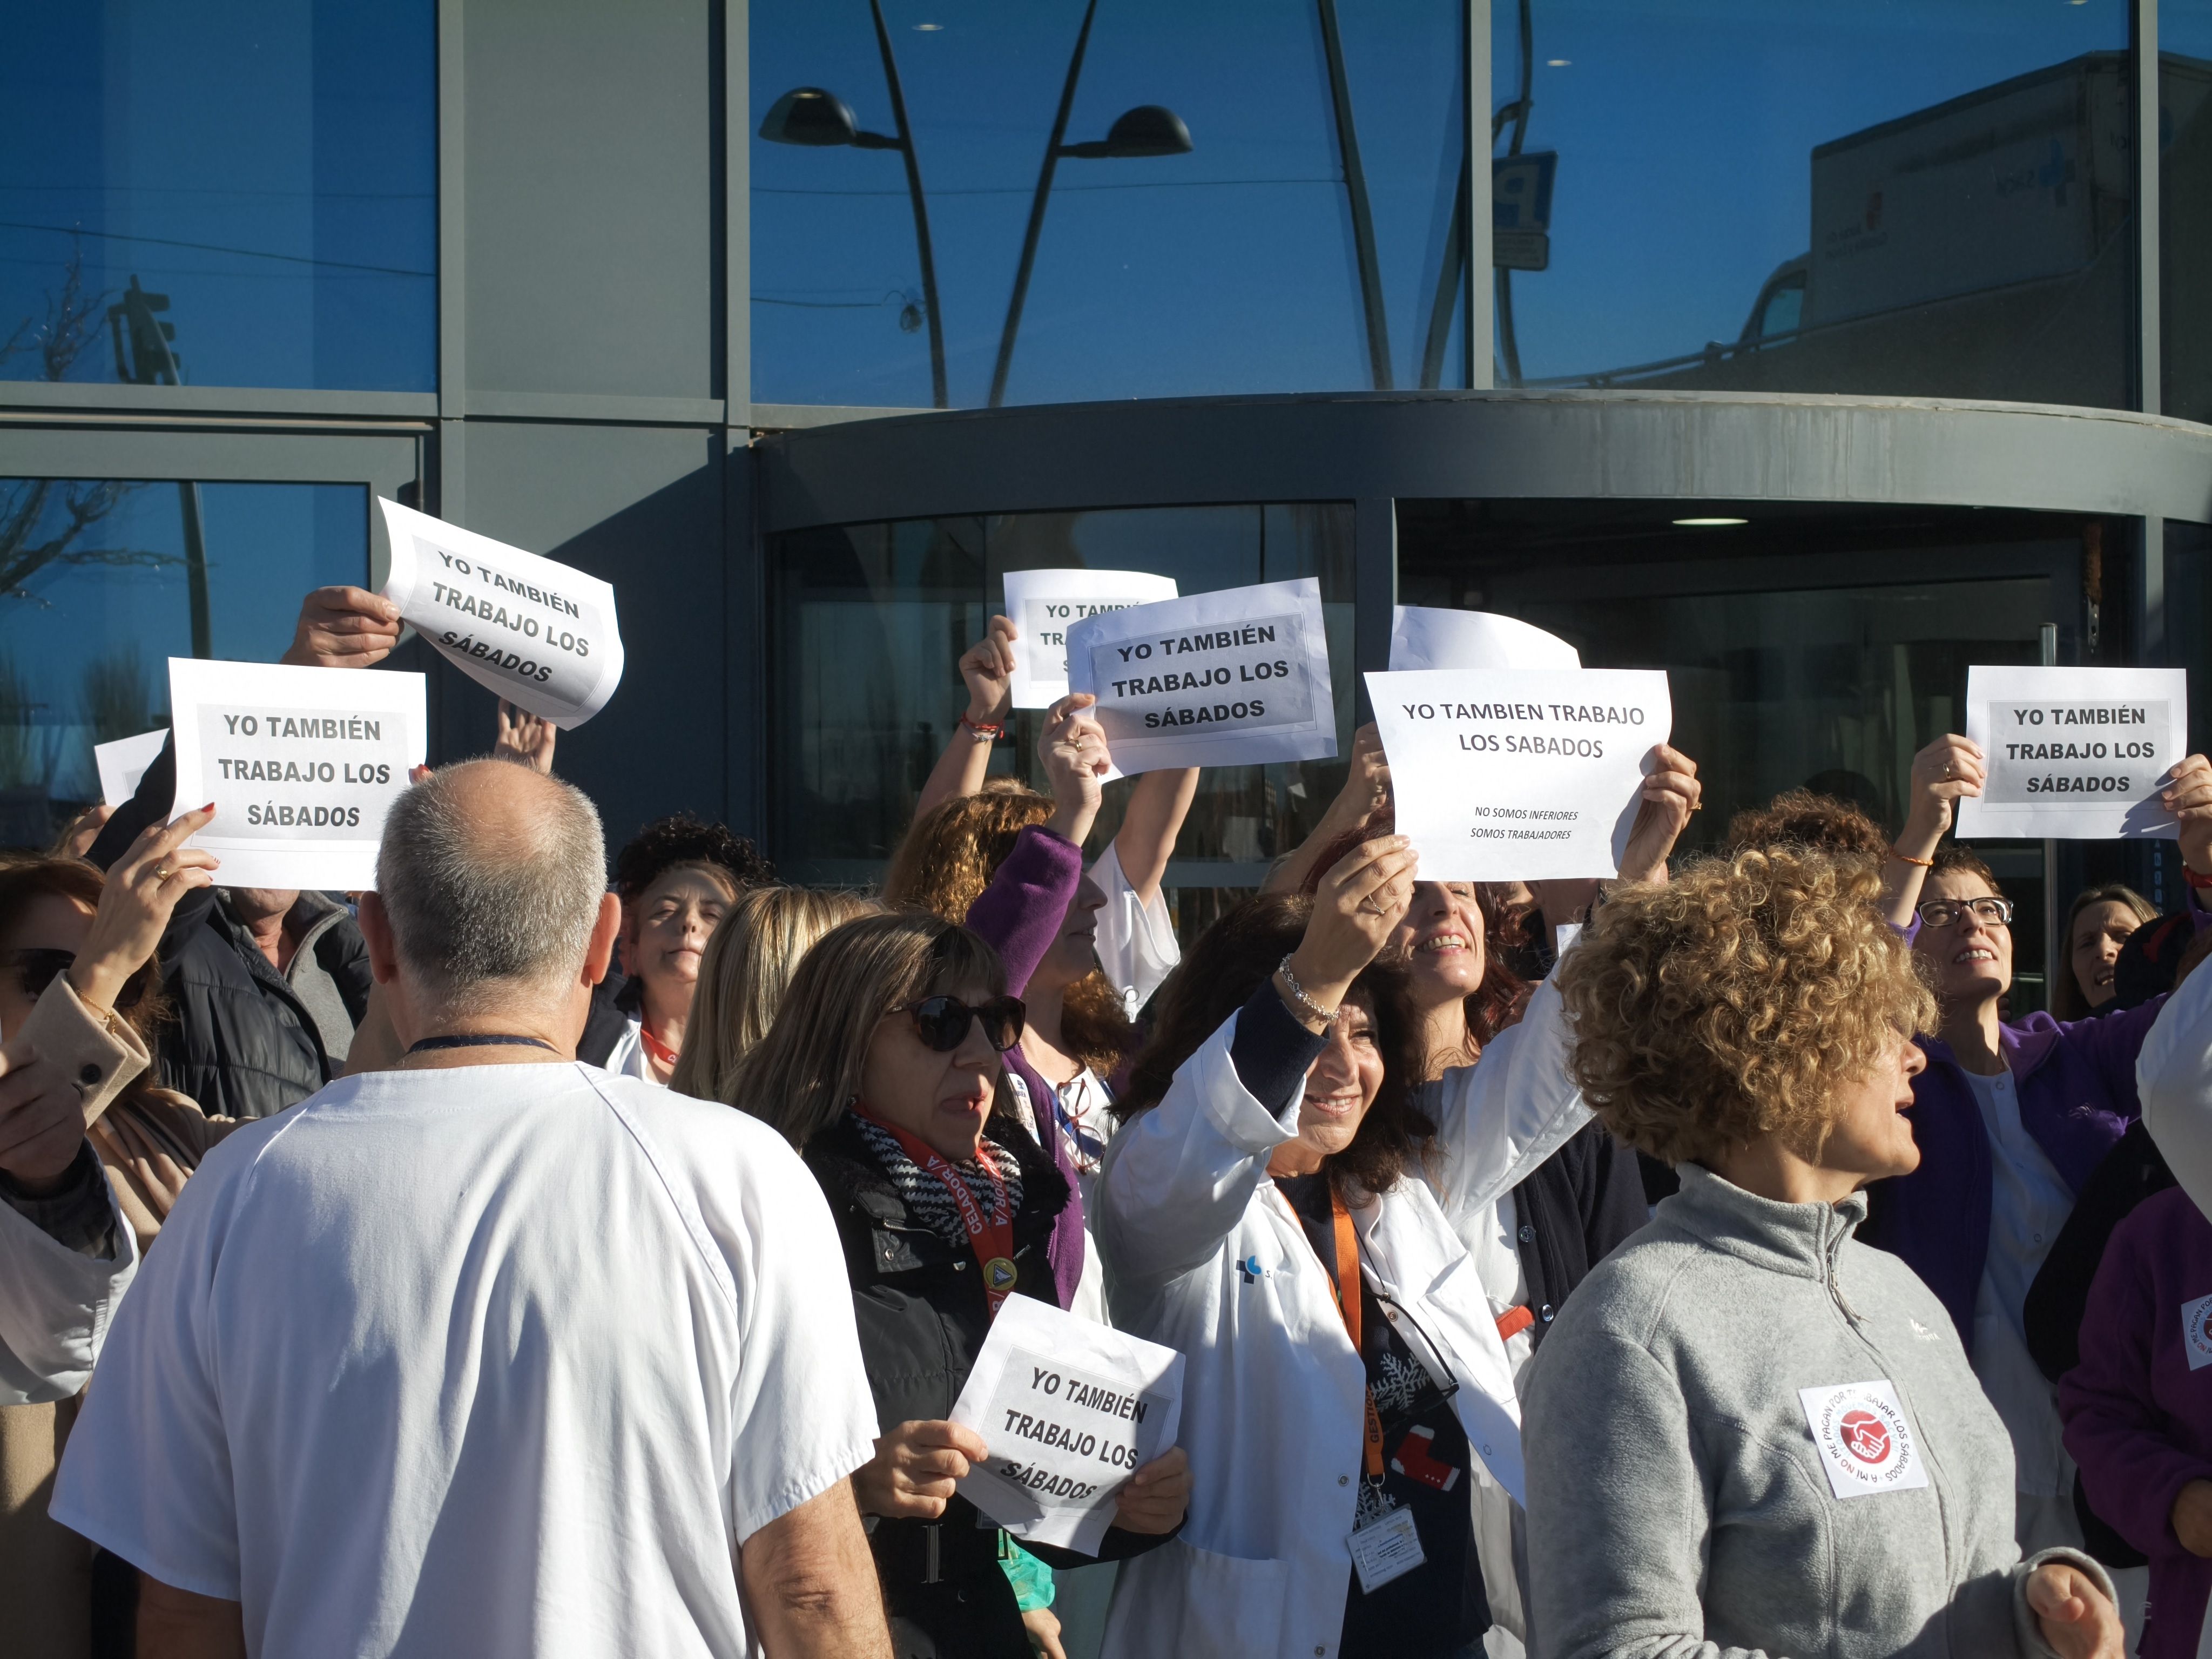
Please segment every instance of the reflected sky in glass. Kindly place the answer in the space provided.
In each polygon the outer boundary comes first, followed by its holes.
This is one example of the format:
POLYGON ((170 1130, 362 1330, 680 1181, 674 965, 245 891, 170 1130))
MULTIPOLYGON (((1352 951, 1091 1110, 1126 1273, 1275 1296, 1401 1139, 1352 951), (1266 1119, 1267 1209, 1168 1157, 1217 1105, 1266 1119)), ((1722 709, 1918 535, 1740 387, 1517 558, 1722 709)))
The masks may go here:
MULTIPOLYGON (((1068 143, 1097 141, 1133 106, 1165 105, 1185 122, 1194 148, 1187 155, 1060 161, 1007 384, 1007 402, 1361 387, 1372 384, 1350 216, 1316 7, 1278 0, 1133 1, 1099 7, 1066 132, 1068 143)), ((934 240, 951 404, 975 405, 987 398, 1037 177, 1085 9, 1074 0, 885 0, 884 15, 905 94, 934 240)), ((753 395, 759 401, 921 406, 932 401, 929 355, 911 200, 896 151, 772 143, 752 141, 753 395)), ((1463 32, 1460 9, 1446 0, 1340 7, 1346 82, 1370 191, 1394 382, 1417 382, 1462 161, 1463 32)), ((866 0, 766 0, 751 7, 751 99, 756 125, 784 92, 809 85, 836 92, 865 131, 895 132, 881 54, 866 0)), ((1454 329, 1443 383, 1463 384, 1462 335, 1454 329)))
POLYGON ((420 392, 435 388, 435 0, 210 0, 184 7, 153 0, 0 1, 0 346, 11 343, 0 378, 166 382, 168 367, 150 337, 118 353, 107 314, 137 285, 169 303, 139 318, 142 331, 167 325, 187 384, 420 392))

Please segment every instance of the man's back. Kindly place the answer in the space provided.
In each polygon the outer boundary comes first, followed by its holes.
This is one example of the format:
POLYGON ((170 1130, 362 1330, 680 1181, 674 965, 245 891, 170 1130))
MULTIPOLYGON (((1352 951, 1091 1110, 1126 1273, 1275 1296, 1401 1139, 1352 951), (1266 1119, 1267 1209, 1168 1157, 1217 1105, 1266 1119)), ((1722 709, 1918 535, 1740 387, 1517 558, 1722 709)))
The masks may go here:
POLYGON ((242 1603, 249 1645, 257 1654, 738 1654, 750 1648, 732 1562, 739 1541, 866 1461, 876 1430, 831 1225, 813 1181, 778 1137, 747 1116, 574 1064, 376 1073, 337 1083, 282 1117, 240 1131, 200 1168, 120 1316, 58 1485, 54 1516, 174 1587, 242 1603))

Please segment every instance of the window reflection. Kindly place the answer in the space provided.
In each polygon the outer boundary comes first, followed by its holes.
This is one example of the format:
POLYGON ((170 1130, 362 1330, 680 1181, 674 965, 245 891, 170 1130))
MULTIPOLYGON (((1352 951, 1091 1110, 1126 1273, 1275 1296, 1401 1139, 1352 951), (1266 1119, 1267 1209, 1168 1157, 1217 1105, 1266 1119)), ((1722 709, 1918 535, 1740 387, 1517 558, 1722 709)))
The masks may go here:
MULTIPOLYGON (((1039 568, 1144 568, 1175 577, 1184 593, 1313 575, 1322 581, 1341 753, 1348 750, 1355 678, 1352 671, 1352 507, 1337 504, 1070 512, 871 525, 792 533, 772 543, 781 655, 774 669, 780 734, 770 796, 779 805, 777 861, 804 878, 871 882, 905 830, 920 789, 966 703, 956 660, 982 632, 1005 570, 1039 568)), ((1260 864, 1293 847, 1316 821, 1346 775, 1340 760, 1208 769, 1177 849, 1177 860, 1224 862, 1222 886, 1256 885, 1260 864)), ((993 769, 1036 784, 1034 750, 1042 711, 1021 711, 994 755, 993 769)), ((1094 846, 1115 833, 1129 785, 1109 785, 1094 846)))
POLYGON ((0 845, 42 843, 63 818, 100 796, 92 746, 167 723, 167 658, 174 654, 272 662, 289 644, 301 597, 313 586, 368 580, 368 493, 360 486, 0 478, 0 845))
POLYGON ((222 0, 182 8, 150 0, 99 0, 63 6, 0 0, 0 379, 413 391, 434 389, 436 335, 434 0, 222 0))
POLYGON ((2199 422, 2212 420, 2212 303, 2207 303, 2203 275, 2212 257, 2212 0, 2160 0, 2159 21, 2161 57, 2160 131, 2162 217, 2160 228, 2162 352, 2162 411, 2199 422))
POLYGON ((1787 0, 1750 9, 1720 0, 1590 0, 1517 5, 1492 6, 1493 107, 1502 112, 1498 146, 1558 155, 1545 269, 1501 270, 1494 277, 1500 384, 1622 384, 1713 389, 1956 395, 2109 405, 2128 402, 2133 182, 2127 9, 2118 0, 2020 7, 1976 0, 1876 0, 1848 8, 1787 0))
POLYGON ((1241 0, 1200 8, 1141 4, 1091 9, 1084 0, 974 0, 950 12, 930 0, 839 0, 830 5, 760 4, 750 8, 752 108, 763 112, 752 149, 754 398, 765 402, 925 406, 936 400, 931 322, 940 322, 947 402, 1011 401, 1465 383, 1462 273, 1447 258, 1465 155, 1463 8, 1445 0, 1384 9, 1241 0), (838 122, 794 135, 784 100, 801 90, 830 94, 851 113, 852 140, 838 122), (1038 185, 1079 38, 1083 53, 1040 217, 1038 185), (1030 271, 1008 346, 1017 282, 1030 271), (925 217, 934 282, 920 253, 925 217), (1361 165, 1346 168, 1347 131, 1361 165))

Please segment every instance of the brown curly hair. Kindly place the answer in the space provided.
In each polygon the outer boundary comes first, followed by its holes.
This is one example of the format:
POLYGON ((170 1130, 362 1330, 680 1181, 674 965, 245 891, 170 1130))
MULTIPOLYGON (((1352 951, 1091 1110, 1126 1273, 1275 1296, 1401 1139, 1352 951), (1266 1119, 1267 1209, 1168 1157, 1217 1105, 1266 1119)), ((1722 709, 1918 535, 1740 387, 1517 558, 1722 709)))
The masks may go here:
POLYGON ((1904 1036, 1933 1028, 1936 1007, 1902 939, 1877 914, 1880 868, 1863 858, 1780 845, 1692 863, 1662 886, 1625 887, 1601 908, 1556 971, 1572 1040, 1570 1071, 1592 1109, 1617 1138, 1667 1164, 1707 1159, 1723 1149, 1776 1133, 1802 1156, 1816 1157, 1833 1124, 1836 1083, 1865 1076, 1904 1036))
POLYGON ((1784 846, 1886 860, 1891 842, 1880 826, 1858 806, 1838 798, 1799 787, 1778 794, 1766 806, 1744 809, 1730 818, 1723 847, 1724 854, 1784 846))
MULTIPOLYGON (((1152 1035, 1132 1067, 1127 1088, 1110 1109, 1123 1122, 1160 1103, 1181 1066, 1263 984, 1304 938, 1312 902, 1303 895, 1262 892, 1226 912, 1200 938, 1161 994, 1152 1035)), ((1407 970, 1401 964, 1377 961, 1355 980, 1351 994, 1370 1011, 1385 1079, 1349 1146, 1324 1164, 1332 1181, 1369 1193, 1386 1193, 1432 1144, 1437 1130, 1416 1102, 1425 1059, 1407 970)))
POLYGON ((729 897, 774 879, 774 867, 749 839, 736 836, 722 824, 707 823, 689 813, 680 813, 644 825, 616 854, 612 888, 626 906, 638 898, 651 884, 672 869, 688 866, 705 870, 728 890, 729 897))
MULTIPOLYGON (((1024 787, 1004 787, 947 801, 912 826, 890 863, 882 891, 887 907, 921 909, 948 921, 961 925, 1026 828, 1047 823, 1054 811, 1051 799, 1024 787)), ((1118 1070, 1135 1046, 1135 1033, 1119 992, 1096 969, 1067 987, 1062 995, 1061 1036, 1066 1050, 1102 1077, 1118 1070)))

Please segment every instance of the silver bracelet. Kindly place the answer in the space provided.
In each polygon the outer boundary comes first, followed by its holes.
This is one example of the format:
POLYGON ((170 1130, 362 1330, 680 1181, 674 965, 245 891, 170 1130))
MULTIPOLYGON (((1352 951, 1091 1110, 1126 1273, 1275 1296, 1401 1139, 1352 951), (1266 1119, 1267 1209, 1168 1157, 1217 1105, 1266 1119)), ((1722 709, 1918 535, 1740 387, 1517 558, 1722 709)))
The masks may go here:
POLYGON ((1325 1024, 1334 1024, 1340 1010, 1324 1009, 1303 988, 1291 969, 1291 956, 1286 954, 1279 963, 1277 970, 1293 1000, 1305 1011, 1325 1024))

